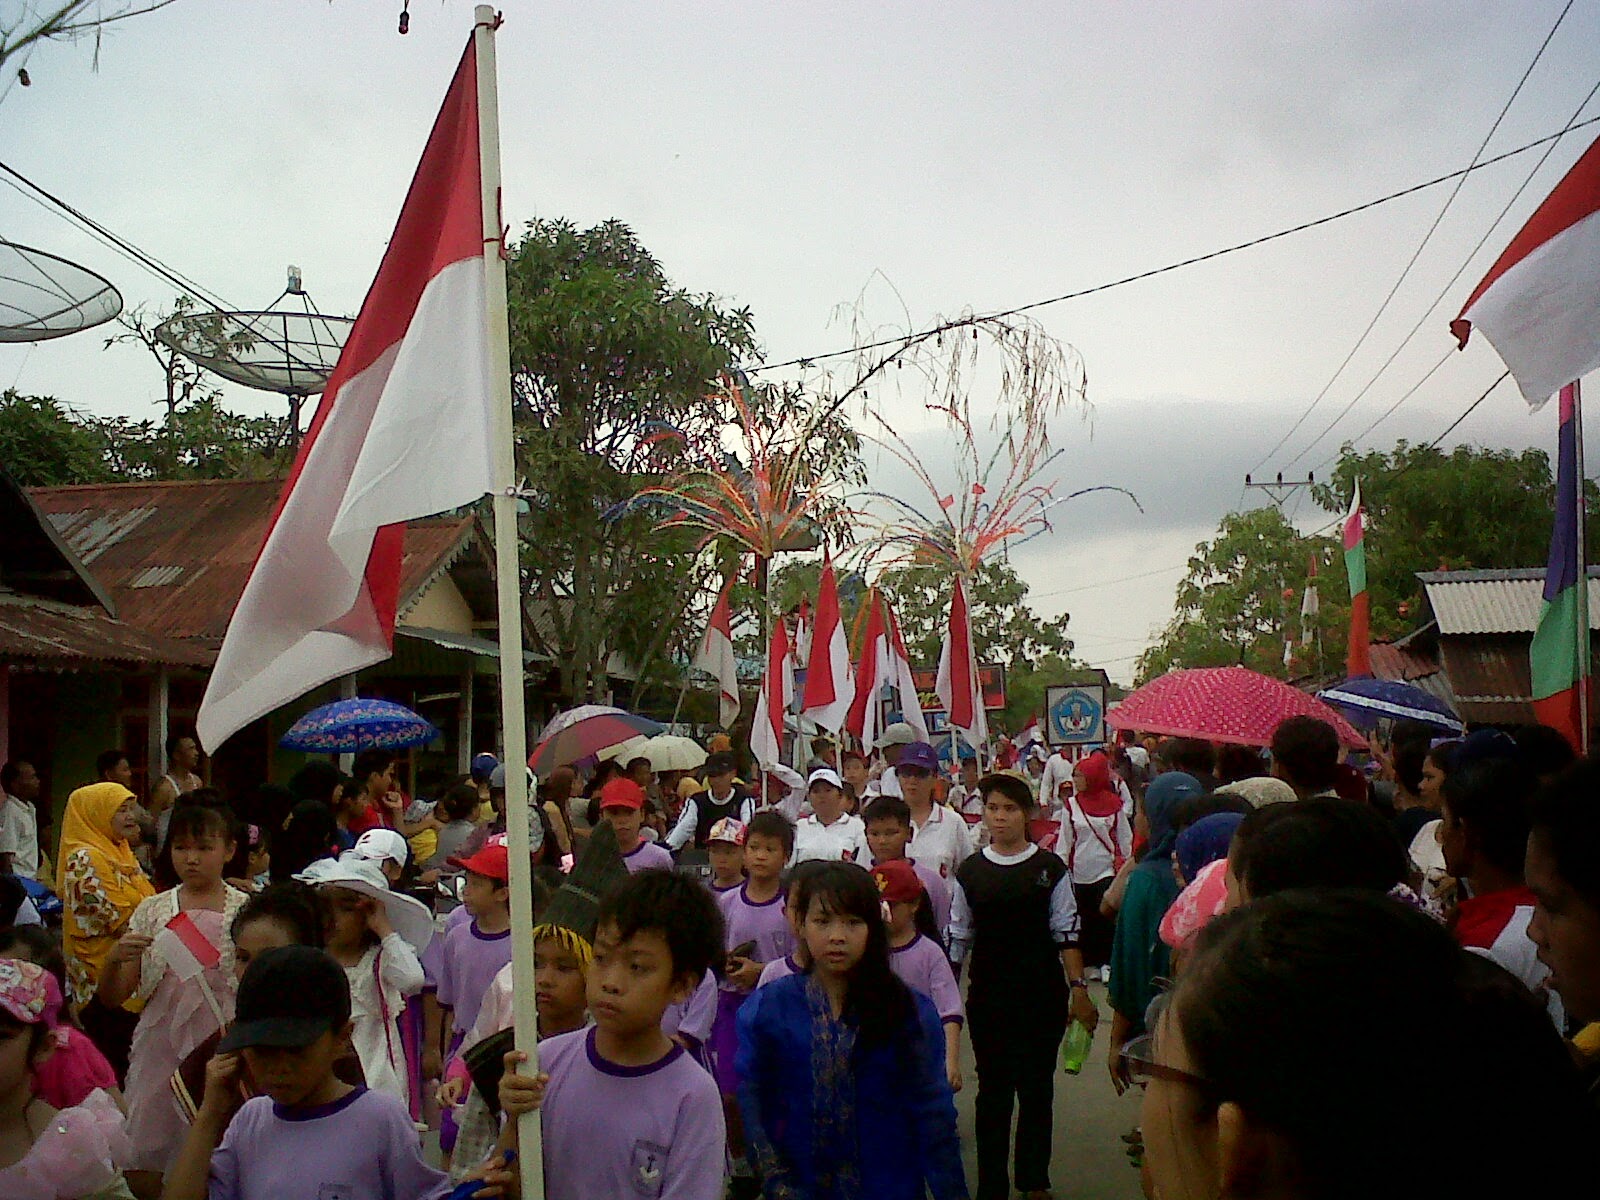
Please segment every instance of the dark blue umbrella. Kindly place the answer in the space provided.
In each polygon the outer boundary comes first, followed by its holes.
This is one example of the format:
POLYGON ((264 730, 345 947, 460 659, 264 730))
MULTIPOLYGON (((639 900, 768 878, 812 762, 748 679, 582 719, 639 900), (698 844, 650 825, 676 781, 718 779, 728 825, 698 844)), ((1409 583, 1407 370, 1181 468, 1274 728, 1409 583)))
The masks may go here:
POLYGON ((1352 678, 1318 693, 1318 698, 1340 710, 1358 727, 1372 729, 1380 719, 1407 720, 1419 722, 1457 736, 1464 731, 1464 726, 1447 702, 1413 685, 1398 681, 1363 676, 1352 678))
POLYGON ((427 744, 440 735, 440 731, 424 718, 402 705, 379 699, 355 698, 331 702, 312 711, 296 721, 280 740, 281 748, 309 752, 354 752, 374 748, 395 750, 427 744))

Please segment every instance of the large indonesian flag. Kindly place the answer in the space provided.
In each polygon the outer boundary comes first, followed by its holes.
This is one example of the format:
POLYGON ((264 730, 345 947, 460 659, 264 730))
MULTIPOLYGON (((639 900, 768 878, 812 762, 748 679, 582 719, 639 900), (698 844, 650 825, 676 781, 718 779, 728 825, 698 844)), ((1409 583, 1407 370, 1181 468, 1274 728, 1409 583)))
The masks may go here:
POLYGON ((730 598, 735 576, 731 573, 711 613, 706 633, 693 665, 717 679, 719 687, 719 713, 722 726, 726 729, 732 727, 740 709, 736 659, 732 638, 730 598))
POLYGON ((945 706, 949 722, 975 750, 982 751, 988 739, 987 722, 973 648, 970 615, 961 577, 957 574, 952 597, 949 626, 942 647, 936 682, 936 693, 945 706))
POLYGON ((775 614, 772 620, 773 627, 768 646, 767 667, 757 702, 750 739, 751 752, 759 766, 766 767, 783 762, 784 720, 794 698, 793 665, 788 631, 782 616, 775 614))
POLYGON ((834 568, 829 557, 824 563, 815 618, 810 630, 809 656, 802 702, 802 714, 824 729, 837 734, 851 708, 855 693, 855 685, 851 675, 848 640, 842 617, 834 568))
POLYGON ((1527 402, 1537 409, 1561 388, 1600 367, 1600 141, 1596 140, 1545 200, 1475 289, 1451 327, 1463 347, 1474 328, 1480 328, 1509 368, 1527 402))
POLYGON ((492 487, 492 418, 475 57, 470 42, 436 120, 383 259, 292 468, 275 517, 232 619, 198 716, 199 739, 212 752, 243 725, 331 680, 389 657, 399 591, 404 521, 475 502, 492 487))

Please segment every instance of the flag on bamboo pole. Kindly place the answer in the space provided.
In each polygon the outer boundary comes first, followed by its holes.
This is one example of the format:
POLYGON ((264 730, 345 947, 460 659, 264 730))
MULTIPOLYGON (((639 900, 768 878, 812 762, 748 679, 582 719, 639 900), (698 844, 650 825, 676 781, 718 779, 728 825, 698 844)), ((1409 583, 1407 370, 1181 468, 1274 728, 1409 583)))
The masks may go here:
POLYGON ((1463 348, 1474 328, 1481 329, 1506 364, 1527 402, 1536 410, 1565 385, 1600 367, 1600 142, 1598 138, 1550 193, 1473 291, 1451 328, 1463 348))
POLYGON ((201 743, 212 753, 241 727, 328 681, 385 660, 392 654, 405 521, 473 503, 493 488, 493 398, 489 348, 476 59, 469 43, 439 112, 377 272, 293 464, 268 532, 227 630, 196 721, 201 743))
POLYGON ((862 643, 856 665, 852 702, 845 719, 845 730, 867 748, 879 737, 881 715, 878 701, 888 675, 887 631, 881 592, 873 587, 868 598, 862 643))
POLYGON ((719 687, 719 715, 723 729, 731 728, 740 710, 736 657, 732 637, 731 608, 731 594, 737 571, 729 576, 712 611, 705 636, 694 661, 694 666, 717 679, 719 687))
POLYGON ((854 698, 854 681, 852 677, 847 633, 843 622, 835 572, 830 558, 825 558, 820 584, 818 602, 810 628, 810 643, 801 713, 829 732, 837 733, 851 709, 854 698))
POLYGON ((888 656, 888 681, 895 691, 902 721, 912 727, 922 741, 929 741, 929 733, 916 686, 913 672, 897 615, 886 600, 884 605, 888 656))
POLYGON ((987 723, 973 648, 970 614, 961 577, 956 575, 952 596, 949 623, 941 652, 936 681, 936 692, 945 707, 949 723, 974 749, 982 751, 988 739, 987 723))
POLYGON ((1362 505, 1359 478, 1355 483, 1349 510, 1343 524, 1343 547, 1351 600, 1349 636, 1347 654, 1347 675, 1353 677, 1370 675, 1370 597, 1368 592, 1364 541, 1365 519, 1362 505))
POLYGON ((1316 555, 1311 555, 1308 561, 1308 575, 1301 606, 1302 630, 1302 646, 1310 646, 1314 639, 1315 628, 1320 609, 1320 605, 1317 584, 1317 564, 1316 555))
POLYGON ((1580 753, 1584 752, 1583 690, 1589 687, 1590 649, 1586 605, 1581 590, 1587 586, 1580 545, 1582 486, 1578 471, 1579 386, 1573 382, 1560 391, 1555 513, 1539 621, 1530 649, 1533 706, 1537 722, 1560 730, 1580 753))
POLYGON ((766 670, 757 702, 750 739, 751 753, 760 767, 783 763, 784 722, 794 697, 793 667, 788 630, 781 616, 774 613, 768 647, 766 670))

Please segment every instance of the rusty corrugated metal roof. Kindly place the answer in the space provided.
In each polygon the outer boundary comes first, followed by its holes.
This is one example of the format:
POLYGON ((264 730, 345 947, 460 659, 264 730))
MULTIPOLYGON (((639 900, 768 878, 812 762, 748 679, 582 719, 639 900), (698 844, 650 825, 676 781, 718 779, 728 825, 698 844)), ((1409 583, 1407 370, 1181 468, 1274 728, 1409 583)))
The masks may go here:
MULTIPOLYGON (((1536 629, 1541 606, 1544 575, 1543 569, 1433 572, 1418 573, 1441 635, 1531 633, 1536 629)), ((1591 567, 1588 580, 1591 627, 1600 627, 1600 575, 1591 567)))
MULTIPOLYGON (((281 485, 277 480, 229 480, 108 484, 30 489, 31 496, 114 598, 119 616, 126 624, 170 638, 193 638, 219 644, 267 533, 281 485)), ((403 554, 400 606, 402 611, 469 545, 477 529, 474 517, 419 520, 408 525, 403 554)))
POLYGON ((203 667, 215 661, 216 643, 166 637, 141 630, 104 614, 100 608, 59 604, 0 593, 0 659, 33 663, 42 667, 75 669, 96 663, 129 663, 203 667))
POLYGON ((1503 724, 1526 723, 1534 720, 1531 697, 1532 688, 1529 655, 1530 637, 1510 634, 1448 638, 1441 642, 1442 660, 1454 693, 1458 716, 1470 723, 1503 724))

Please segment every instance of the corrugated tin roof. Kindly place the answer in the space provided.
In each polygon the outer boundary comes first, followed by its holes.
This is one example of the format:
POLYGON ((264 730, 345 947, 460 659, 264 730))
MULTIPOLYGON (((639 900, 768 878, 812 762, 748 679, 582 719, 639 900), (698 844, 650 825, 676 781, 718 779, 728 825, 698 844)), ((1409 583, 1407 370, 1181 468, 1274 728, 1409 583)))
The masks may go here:
POLYGON ((1452 686, 1458 715, 1468 723, 1509 724, 1530 722, 1534 719, 1531 698, 1531 679, 1527 637, 1513 633, 1508 635, 1488 635, 1441 642, 1443 661, 1452 686))
MULTIPOLYGON (((1544 572, 1540 569, 1521 570, 1430 572, 1417 574, 1442 636, 1515 633, 1532 633, 1536 628, 1541 606, 1544 572)), ((1588 580, 1590 621, 1592 628, 1600 628, 1600 573, 1591 567, 1588 580)))
POLYGON ((216 644, 165 637, 142 630, 110 617, 97 608, 64 605, 0 593, 0 658, 62 669, 80 669, 93 663, 106 662, 205 667, 215 660, 216 644))
MULTIPOLYGON (((30 489, 31 497, 111 593, 124 623, 167 637, 204 639, 219 644, 264 539, 282 486, 277 480, 227 480, 109 484, 30 489)), ((403 554, 400 606, 402 612, 473 541, 477 521, 468 517, 419 520, 408 525, 403 554)))

